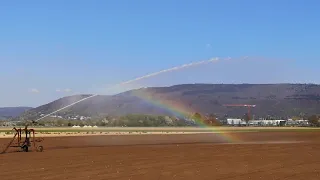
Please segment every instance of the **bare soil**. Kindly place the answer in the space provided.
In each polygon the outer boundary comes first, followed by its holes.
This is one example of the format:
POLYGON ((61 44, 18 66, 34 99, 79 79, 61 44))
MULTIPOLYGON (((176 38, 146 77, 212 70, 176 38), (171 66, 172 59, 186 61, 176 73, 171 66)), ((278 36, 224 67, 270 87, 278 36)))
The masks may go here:
MULTIPOLYGON (((191 180, 199 179, 218 180, 245 180, 249 179, 282 180, 320 180, 320 132, 248 132, 246 133, 234 133, 227 138, 223 138, 220 134, 213 133, 189 134, 180 135, 170 134, 118 136, 119 135, 101 136, 55 137, 46 137, 41 144, 45 147, 45 152, 14 152, 18 149, 11 149, 7 154, 0 154, 0 180, 27 179, 44 179, 49 180, 62 179, 79 180, 84 179, 107 180, 168 180, 172 179, 191 180)), ((0 149, 10 140, 3 137, 0 141, 0 149)))

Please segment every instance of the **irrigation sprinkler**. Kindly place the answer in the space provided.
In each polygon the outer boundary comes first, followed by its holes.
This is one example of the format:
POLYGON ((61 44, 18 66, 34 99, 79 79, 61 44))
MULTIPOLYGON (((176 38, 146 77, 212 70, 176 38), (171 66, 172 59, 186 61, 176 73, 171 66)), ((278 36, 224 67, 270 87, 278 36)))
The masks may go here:
POLYGON ((37 144, 43 141, 43 138, 35 138, 35 130, 33 129, 28 129, 28 125, 26 125, 24 129, 18 128, 20 129, 18 129, 14 127, 12 130, 14 130, 15 133, 13 138, 12 139, 5 148, 0 154, 6 153, 9 148, 19 148, 20 150, 20 152, 29 152, 30 148, 32 148, 38 152, 42 152, 43 150, 43 146, 39 145, 39 147, 37 144))

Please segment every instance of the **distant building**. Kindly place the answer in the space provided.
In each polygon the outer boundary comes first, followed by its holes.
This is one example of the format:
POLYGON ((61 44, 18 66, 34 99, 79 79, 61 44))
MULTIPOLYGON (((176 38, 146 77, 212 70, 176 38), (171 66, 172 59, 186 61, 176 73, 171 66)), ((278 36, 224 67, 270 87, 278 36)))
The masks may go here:
MULTIPOLYGON (((253 126, 284 126, 286 124, 286 120, 249 120, 248 123, 248 125, 253 126)), ((227 119, 227 124, 230 125, 247 125, 246 121, 242 119, 236 119, 231 118, 227 119)))
POLYGON ((2 122, 0 126, 2 125, 3 126, 14 126, 17 124, 14 122, 6 121, 8 122, 2 122))
POLYGON ((241 119, 236 119, 231 118, 227 119, 227 124, 230 125, 240 125, 238 124, 242 125, 246 125, 246 122, 245 121, 241 119))
POLYGON ((309 124, 308 120, 295 120, 289 119, 286 123, 286 125, 291 126, 298 126, 296 125, 301 126, 305 126, 309 125, 309 124))

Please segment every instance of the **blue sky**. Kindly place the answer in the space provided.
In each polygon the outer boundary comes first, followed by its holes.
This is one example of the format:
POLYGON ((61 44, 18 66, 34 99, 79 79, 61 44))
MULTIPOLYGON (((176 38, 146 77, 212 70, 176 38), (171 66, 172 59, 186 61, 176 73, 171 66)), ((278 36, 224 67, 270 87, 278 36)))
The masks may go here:
POLYGON ((243 82, 252 83, 281 82, 308 82, 319 83, 316 70, 319 66, 320 24, 318 23, 320 16, 318 9, 320 2, 316 0, 241 0, 163 0, 159 1, 145 0, 119 0, 115 1, 99 0, 65 0, 37 1, 33 0, 25 1, 2 1, 0 8, 0 60, 1 64, 0 77, 2 86, 0 90, 0 106, 18 106, 22 105, 37 106, 67 95, 79 93, 93 93, 108 94, 117 92, 125 89, 105 89, 106 87, 150 73, 182 64, 204 60, 214 57, 232 57, 234 61, 199 66, 165 74, 136 83, 126 88, 135 88, 141 86, 157 86, 196 82, 214 83, 218 82, 233 83, 243 82), (253 57, 248 61, 236 62, 236 59, 246 56, 253 57))

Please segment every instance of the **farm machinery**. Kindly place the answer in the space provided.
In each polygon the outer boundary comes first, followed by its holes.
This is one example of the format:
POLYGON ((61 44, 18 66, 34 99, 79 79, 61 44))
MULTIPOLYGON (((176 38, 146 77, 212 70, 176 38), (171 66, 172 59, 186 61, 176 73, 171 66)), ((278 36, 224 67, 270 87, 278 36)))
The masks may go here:
POLYGON ((0 154, 2 154, 6 152, 10 147, 14 148, 18 148, 23 152, 29 152, 30 148, 37 151, 38 152, 42 152, 43 150, 43 146, 39 145, 39 147, 37 144, 43 141, 43 138, 35 138, 35 130, 33 129, 28 129, 28 125, 26 125, 24 129, 20 128, 18 129, 14 127, 12 130, 14 130, 14 136, 12 139, 5 148, 0 154))

